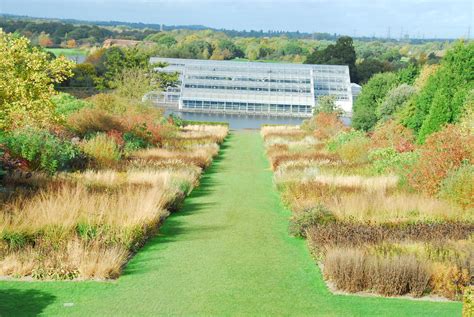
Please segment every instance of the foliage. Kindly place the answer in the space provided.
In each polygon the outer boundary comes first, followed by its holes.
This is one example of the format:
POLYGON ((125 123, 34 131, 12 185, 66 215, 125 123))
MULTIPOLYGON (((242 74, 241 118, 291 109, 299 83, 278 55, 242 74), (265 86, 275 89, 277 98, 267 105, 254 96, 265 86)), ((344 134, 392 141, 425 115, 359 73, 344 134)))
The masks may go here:
POLYGON ((85 107, 69 116, 67 120, 67 124, 70 128, 72 130, 80 136, 82 137, 99 132, 106 132, 112 130, 123 132, 127 130, 126 129, 119 117, 101 109, 85 107))
POLYGON ((372 163, 371 168, 376 174, 380 174, 393 173, 402 176, 403 181, 405 179, 406 175, 407 168, 411 167, 418 161, 419 157, 419 153, 415 151, 416 152, 398 152, 392 147, 388 147, 386 148, 380 148, 370 151, 368 157, 369 161, 372 163))
POLYGON ((473 287, 472 285, 465 288, 463 298, 463 304, 462 317, 470 317, 474 316, 474 285, 473 287))
POLYGON ((341 65, 347 65, 349 66, 351 81, 357 82, 357 76, 355 64, 356 60, 356 53, 353 45, 353 41, 351 37, 346 36, 342 36, 337 40, 335 44, 330 44, 324 49, 320 50, 316 50, 307 57, 305 63, 310 64, 318 64, 341 65))
POLYGON ((126 98, 130 100, 140 101, 145 94, 158 88, 159 87, 153 84, 152 85, 153 73, 145 69, 141 68, 127 68, 115 76, 113 85, 115 88, 114 93, 121 97, 126 98))
POLYGON ((466 208, 474 208, 474 166, 469 164, 465 164, 459 168, 448 173, 447 177, 443 180, 440 187, 439 196, 444 199, 451 201, 460 205, 466 208))
POLYGON ((7 34, 0 30, 0 129, 10 129, 27 125, 45 126, 55 120, 54 105, 50 98, 55 94, 54 85, 61 82, 71 75, 72 62, 62 57, 50 61, 46 53, 37 48, 32 48, 29 41, 25 38, 11 34, 7 34))
POLYGON ((49 132, 44 130, 28 128, 18 129, 5 135, 2 142, 6 145, 12 155, 27 160, 31 168, 47 172, 52 174, 59 170, 63 170, 71 166, 73 160, 81 154, 76 146, 68 141, 62 140, 49 132))
POLYGON ((414 103, 414 108, 413 115, 404 118, 403 124, 413 129, 418 135, 418 142, 422 143, 432 133, 440 130, 445 124, 458 122, 460 117, 463 112, 465 101, 469 91, 474 87, 474 72, 465 70, 471 69, 474 62, 474 43, 467 43, 459 42, 444 57, 438 70, 429 78, 417 97, 414 103))
POLYGON ((295 214, 291 219, 289 230, 292 235, 299 237, 306 237, 306 230, 311 227, 318 224, 324 224, 335 221, 334 215, 326 208, 322 205, 319 205, 309 210, 303 211, 295 214))
POLYGON ((354 105, 353 110, 352 126, 356 129, 367 131, 371 130, 377 124, 377 119, 376 110, 383 101, 390 90, 397 85, 398 81, 396 74, 392 73, 381 73, 373 76, 364 86, 354 105))
POLYGON ((385 122, 380 122, 375 128, 371 136, 371 148, 384 148, 389 147, 393 148, 398 152, 403 152, 410 151, 414 150, 415 146, 414 145, 415 137, 412 131, 397 122, 393 120, 389 120, 385 122))
POLYGON ((393 118, 394 114, 413 96, 416 94, 416 89, 413 87, 406 84, 402 84, 393 88, 389 91, 383 100, 378 106, 376 110, 377 119, 384 121, 393 118))
POLYGON ((340 132, 346 129, 344 125, 335 113, 328 113, 320 112, 310 120, 314 124, 307 123, 315 127, 314 133, 317 138, 323 140, 329 139, 340 132))
POLYGON ((95 87, 95 81, 97 77, 97 73, 96 69, 93 64, 89 63, 82 63, 78 64, 72 69, 73 75, 71 78, 63 83, 63 86, 74 87, 95 87))
POLYGON ((317 115, 319 113, 333 113, 339 116, 343 114, 343 110, 338 107, 336 103, 336 99, 335 96, 329 95, 325 96, 321 96, 318 98, 317 105, 314 109, 313 115, 317 115))
POLYGON ((109 136, 104 133, 99 133, 90 139, 85 141, 81 144, 81 148, 85 154, 92 158, 96 166, 104 168, 105 167, 111 167, 115 165, 120 159, 122 155, 121 151, 114 138, 109 136))
POLYGON ((149 147, 150 145, 151 144, 147 140, 140 137, 135 134, 136 133, 130 132, 126 132, 128 133, 124 133, 123 137, 124 143, 124 149, 125 153, 131 153, 137 150, 149 147))
POLYGON ((362 61, 356 65, 358 81, 360 84, 364 84, 374 75, 378 73, 388 72, 393 71, 393 67, 390 63, 386 61, 382 61, 374 58, 367 58, 362 61))
POLYGON ((52 97, 52 101, 55 106, 55 111, 57 115, 66 117, 84 108, 90 108, 92 105, 88 102, 74 97, 65 93, 61 93, 52 97))
POLYGON ((414 164, 408 176, 409 184, 416 190, 434 195, 438 192, 442 181, 447 176, 449 172, 458 168, 463 164, 473 163, 474 159, 474 135, 464 134, 459 126, 449 125, 444 129, 429 136, 424 144, 420 148, 420 158, 416 164, 414 164))
POLYGON ((348 132, 341 132, 332 138, 327 144, 328 151, 336 153, 344 161, 350 163, 365 163, 368 159, 367 154, 369 146, 370 140, 366 137, 364 133, 359 131, 352 131, 348 132))
POLYGON ((397 74, 398 78, 398 82, 402 84, 413 85, 418 76, 420 72, 420 67, 413 63, 410 63, 405 67, 399 70, 398 70, 397 74))

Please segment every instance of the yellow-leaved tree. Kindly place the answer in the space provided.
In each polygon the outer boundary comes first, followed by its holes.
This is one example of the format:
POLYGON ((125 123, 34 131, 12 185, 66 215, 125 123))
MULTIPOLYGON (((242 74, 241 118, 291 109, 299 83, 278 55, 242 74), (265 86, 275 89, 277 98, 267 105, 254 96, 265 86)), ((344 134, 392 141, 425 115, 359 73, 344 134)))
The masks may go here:
POLYGON ((51 98, 55 93, 54 84, 59 83, 71 76, 74 63, 63 57, 51 59, 47 53, 38 48, 32 47, 29 40, 18 35, 5 33, 0 28, 0 130, 9 130, 27 125, 43 127, 57 120, 51 98))

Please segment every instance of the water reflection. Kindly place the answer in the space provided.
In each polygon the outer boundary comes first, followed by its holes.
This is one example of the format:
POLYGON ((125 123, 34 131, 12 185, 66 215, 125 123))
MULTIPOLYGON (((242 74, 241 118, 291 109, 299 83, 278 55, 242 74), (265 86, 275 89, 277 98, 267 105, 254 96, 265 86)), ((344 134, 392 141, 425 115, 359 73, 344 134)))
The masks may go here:
POLYGON ((165 113, 166 115, 173 113, 185 120, 196 121, 223 122, 228 122, 231 129, 237 130, 246 129, 259 129, 264 124, 282 124, 297 125, 301 124, 304 119, 303 118, 287 117, 277 117, 257 115, 233 114, 217 114, 195 113, 171 111, 167 110, 165 113))
MULTIPOLYGON (((168 115, 172 113, 180 117, 185 120, 196 121, 221 122, 228 122, 231 129, 237 130, 246 129, 260 129, 261 126, 265 124, 276 124, 299 125, 303 122, 304 118, 286 117, 279 117, 259 115, 231 114, 217 114, 195 113, 185 112, 166 110, 164 114, 168 115)), ((350 125, 350 118, 341 118, 345 125, 350 125)))

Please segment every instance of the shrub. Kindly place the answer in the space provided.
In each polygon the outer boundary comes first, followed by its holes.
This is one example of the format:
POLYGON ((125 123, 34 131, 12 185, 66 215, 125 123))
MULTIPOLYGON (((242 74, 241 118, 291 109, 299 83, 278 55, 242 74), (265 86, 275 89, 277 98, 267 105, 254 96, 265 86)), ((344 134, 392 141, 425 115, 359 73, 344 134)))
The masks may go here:
POLYGON ((128 104, 127 100, 116 95, 108 93, 100 93, 102 94, 97 94, 89 98, 88 101, 95 105, 94 107, 101 110, 111 113, 118 114, 123 114, 127 110, 128 104))
POLYGON ((432 278, 431 285, 432 283, 433 292, 451 299, 458 299, 462 294, 464 288, 470 284, 471 276, 467 268, 462 268, 454 264, 450 264, 434 263, 432 269, 433 273, 432 278))
POLYGON ((335 219, 331 212, 322 205, 318 205, 316 208, 304 211, 297 213, 291 218, 290 227, 289 229, 291 234, 298 237, 306 237, 306 230, 311 227, 318 224, 324 224, 330 222, 335 221, 335 219))
POLYGON ((47 131, 29 128, 16 130, 6 135, 3 141, 9 150, 11 155, 28 161, 31 168, 38 170, 45 171, 52 174, 59 170, 62 170, 70 167, 74 159, 80 155, 80 151, 75 145, 68 141, 63 140, 59 138, 47 131))
POLYGON ((90 108, 92 105, 88 102, 76 98, 68 94, 64 93, 60 93, 52 98, 52 101, 55 106, 55 110, 58 115, 66 117, 84 108, 90 108))
POLYGON ((334 136, 340 132, 346 130, 345 126, 335 113, 327 113, 321 112, 316 115, 312 120, 314 120, 315 130, 314 132, 316 137, 319 139, 324 140, 328 139, 334 136))
POLYGON ((463 305, 462 316, 465 317, 473 317, 474 315, 474 286, 470 286, 465 288, 463 299, 463 305))
POLYGON ((79 111, 71 115, 68 119, 68 124, 72 130, 78 134, 83 137, 84 136, 98 132, 106 132, 112 130, 123 132, 127 130, 117 116, 113 115, 109 113, 104 110, 93 108, 84 108, 79 111))
POLYGON ((449 125, 442 130, 429 136, 425 144, 420 147, 420 158, 417 163, 413 165, 408 175, 408 183, 415 189, 433 195, 438 192, 441 182, 447 175, 451 171, 458 168, 464 163, 472 162, 474 158, 474 135, 465 134, 459 126, 449 125))
POLYGON ((150 111, 143 111, 131 113, 127 113, 127 115, 122 118, 123 124, 127 127, 127 131, 131 132, 137 137, 151 144, 156 145, 162 144, 164 138, 172 136, 176 130, 176 127, 167 123, 163 118, 161 112, 155 112, 150 109, 150 111))
POLYGON ((368 159, 372 164, 371 169, 377 174, 394 173, 401 176, 403 182, 406 178, 407 174, 407 168, 414 165, 417 161, 419 157, 419 152, 408 152, 398 153, 395 149, 391 147, 381 148, 370 151, 368 155, 368 159))
POLYGON ((382 103, 377 107, 376 112, 377 118, 380 120, 387 120, 393 117, 393 116, 404 104, 407 101, 416 93, 416 89, 409 85, 405 84, 401 84, 401 85, 391 89, 387 94, 382 103))
POLYGON ((465 164, 456 170, 451 171, 443 181, 442 181, 440 189, 439 196, 444 199, 454 202, 460 205, 464 208, 474 208, 474 166, 465 164))
POLYGON ((354 105, 352 123, 352 125, 355 129, 367 131, 371 130, 377 122, 376 110, 379 104, 383 101, 389 90, 396 86, 398 83, 398 79, 396 74, 387 72, 389 73, 382 73, 374 75, 363 87, 361 93, 358 97, 354 105))
POLYGON ((147 140, 140 137, 131 132, 128 132, 123 135, 124 145, 124 150, 126 153, 130 153, 134 151, 148 147, 150 144, 147 140))
POLYGON ((81 146, 84 153, 91 157, 94 161, 95 164, 99 167, 109 167, 114 165, 120 160, 121 156, 121 152, 118 145, 112 137, 110 137, 103 133, 100 133, 88 140, 83 142, 81 146))
POLYGON ((373 133, 371 137, 371 148, 385 148, 390 147, 394 148, 398 152, 403 152, 410 151, 414 150, 414 143, 415 139, 413 131, 392 120, 389 120, 376 126, 373 133))
POLYGON ((337 153, 342 160, 349 163, 364 163, 368 161, 368 152, 370 141, 363 132, 355 131, 345 132, 340 133, 333 138, 328 144, 328 150, 337 153))

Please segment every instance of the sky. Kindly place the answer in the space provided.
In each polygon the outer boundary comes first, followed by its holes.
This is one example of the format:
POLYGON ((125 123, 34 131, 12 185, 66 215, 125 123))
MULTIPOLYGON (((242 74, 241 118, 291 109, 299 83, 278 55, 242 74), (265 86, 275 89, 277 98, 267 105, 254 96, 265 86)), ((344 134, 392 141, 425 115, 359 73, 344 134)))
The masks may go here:
MULTIPOLYGON (((372 36, 398 38, 406 33, 413 38, 451 38, 468 37, 469 27, 474 27, 474 0, 361 0, 357 1, 339 0, 233 0, 99 0, 0 0, 0 13, 16 14, 37 17, 66 18, 100 21, 118 21, 152 23, 171 25, 204 25, 209 27, 242 30, 274 30, 335 33, 353 36, 372 36)), ((474 29, 470 33, 470 38, 474 38, 474 29)))

